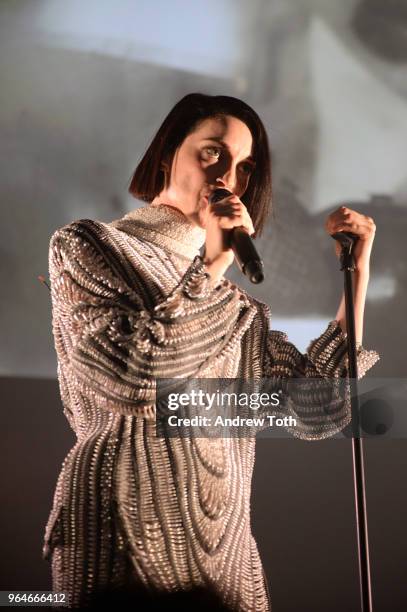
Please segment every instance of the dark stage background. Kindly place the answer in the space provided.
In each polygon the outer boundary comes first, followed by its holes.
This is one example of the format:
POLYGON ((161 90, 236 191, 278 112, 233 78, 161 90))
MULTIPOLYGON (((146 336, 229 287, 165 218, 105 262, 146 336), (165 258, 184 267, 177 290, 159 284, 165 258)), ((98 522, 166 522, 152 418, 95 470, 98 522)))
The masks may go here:
MULTIPOLYGON (((51 307, 48 289, 38 281, 38 275, 48 276, 48 243, 54 230, 78 218, 93 218, 108 222, 141 205, 127 193, 130 176, 169 109, 187 92, 236 95, 254 107, 265 123, 273 150, 274 214, 257 246, 265 261, 267 280, 260 286, 249 285, 235 267, 226 275, 272 307, 272 328, 287 331, 290 339, 302 352, 335 316, 342 290, 342 278, 334 252, 334 244, 322 228, 327 214, 344 203, 374 218, 377 226, 365 315, 364 346, 379 351, 381 358, 368 377, 406 378, 406 328, 407 142, 407 12, 404 0, 280 0, 134 1, 3 0, 0 4, 0 221, 2 229, 0 275, 1 492, 1 589, 51 589, 50 565, 41 559, 42 538, 62 460, 75 441, 63 413, 56 377, 56 359, 51 328, 51 307)), ((310 443, 292 439, 258 439, 254 476, 252 525, 270 585, 273 612, 310 611, 357 611, 359 598, 350 440, 341 439, 310 443)), ((368 511, 375 612, 407 609, 406 560, 406 439, 365 439, 368 511)))

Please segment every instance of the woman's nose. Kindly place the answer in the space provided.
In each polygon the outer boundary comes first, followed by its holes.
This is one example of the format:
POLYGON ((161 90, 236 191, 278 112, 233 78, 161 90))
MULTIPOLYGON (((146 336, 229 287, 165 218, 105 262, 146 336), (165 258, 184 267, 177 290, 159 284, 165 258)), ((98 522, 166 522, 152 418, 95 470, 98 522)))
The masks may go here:
POLYGON ((216 187, 227 189, 233 193, 234 189, 235 188, 231 185, 231 181, 226 181, 223 177, 219 177, 217 178, 216 179, 216 187))

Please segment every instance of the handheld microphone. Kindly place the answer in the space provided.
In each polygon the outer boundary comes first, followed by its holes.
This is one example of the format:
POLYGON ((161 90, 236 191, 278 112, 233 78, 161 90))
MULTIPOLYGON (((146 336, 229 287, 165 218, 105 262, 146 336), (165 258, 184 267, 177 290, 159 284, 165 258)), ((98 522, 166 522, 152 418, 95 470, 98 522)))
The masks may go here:
MULTIPOLYGON (((231 229, 231 246, 240 269, 250 280, 253 283, 258 284, 264 280, 264 269, 263 262, 257 252, 252 239, 247 230, 242 227, 235 227, 231 229)), ((223 188, 216 188, 210 195, 208 199, 211 205, 233 194, 230 191, 223 188)))

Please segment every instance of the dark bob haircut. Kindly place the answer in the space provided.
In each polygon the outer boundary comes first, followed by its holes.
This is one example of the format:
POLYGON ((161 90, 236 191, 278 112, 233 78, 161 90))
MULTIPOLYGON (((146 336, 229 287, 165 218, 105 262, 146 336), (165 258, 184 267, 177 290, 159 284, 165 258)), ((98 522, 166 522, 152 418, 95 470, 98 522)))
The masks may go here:
POLYGON ((253 142, 253 156, 256 163, 255 168, 251 175, 247 188, 241 199, 247 208, 255 230, 254 238, 260 236, 268 215, 271 211, 271 155, 266 130, 258 114, 247 104, 238 98, 227 96, 215 96, 198 93, 192 93, 183 97, 172 109, 164 120, 132 176, 129 191, 134 197, 146 202, 151 202, 165 187, 165 175, 162 165, 163 161, 171 168, 174 155, 187 136, 198 128, 204 119, 226 116, 232 116, 244 122, 251 131, 253 142))

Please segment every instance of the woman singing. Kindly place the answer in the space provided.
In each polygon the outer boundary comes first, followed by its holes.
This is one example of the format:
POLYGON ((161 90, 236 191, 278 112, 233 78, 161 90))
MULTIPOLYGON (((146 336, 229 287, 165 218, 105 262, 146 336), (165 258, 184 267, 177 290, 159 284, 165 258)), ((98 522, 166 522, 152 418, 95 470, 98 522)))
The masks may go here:
MULTIPOLYGON (((347 376, 345 311, 343 298, 335 318, 317 339, 312 340, 304 355, 280 332, 271 329, 269 307, 223 277, 235 258, 228 239, 231 229, 241 225, 256 238, 262 231, 269 211, 271 196, 270 153, 266 131, 257 113, 239 98, 191 94, 180 100, 168 114, 134 173, 129 191, 147 204, 110 223, 86 219, 74 221, 52 234, 49 253, 53 331, 58 361, 58 376, 64 412, 78 439, 63 461, 45 534, 43 556, 52 561, 53 591, 67 591, 71 608, 92 606, 100 594, 129 592, 136 610, 144 601, 169 602, 188 594, 195 608, 266 612, 272 609, 267 584, 250 524, 250 493, 256 438, 165 438, 156 436, 156 380, 160 378, 209 378, 312 377, 322 379, 347 376), (233 194, 214 205, 207 200, 216 187, 226 188, 233 194)), ((362 348, 363 313, 369 274, 369 260, 376 227, 372 219, 343 206, 328 216, 325 228, 329 235, 346 229, 358 235, 355 251, 355 316, 359 377, 379 359, 378 353, 362 348)), ((337 402, 335 411, 329 414, 302 406, 300 411, 291 400, 289 410, 300 418, 290 433, 304 440, 322 440, 340 431, 350 422, 350 402, 337 402)))

